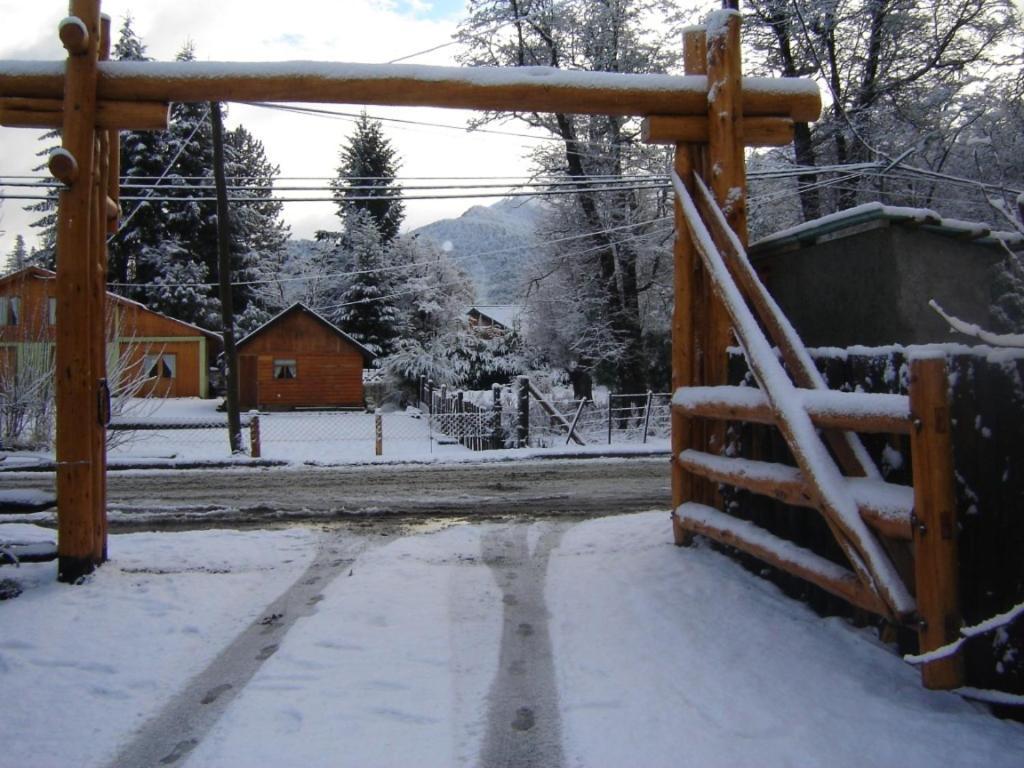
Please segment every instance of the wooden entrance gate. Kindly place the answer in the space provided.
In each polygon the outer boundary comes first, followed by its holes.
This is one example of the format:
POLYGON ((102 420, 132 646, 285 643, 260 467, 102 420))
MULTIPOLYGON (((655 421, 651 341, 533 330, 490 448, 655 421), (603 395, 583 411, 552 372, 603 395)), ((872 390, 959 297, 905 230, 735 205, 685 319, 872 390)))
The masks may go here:
MULTIPOLYGON (((675 527, 681 543, 694 531, 740 545, 896 622, 920 618, 926 604, 915 604, 891 554, 866 526, 864 507, 846 485, 814 428, 849 429, 850 413, 831 416, 827 396, 815 407, 818 383, 778 313, 761 313, 759 318, 786 355, 790 381, 742 304, 747 299, 761 310, 766 298, 745 261, 746 221, 745 146, 787 144, 795 122, 815 121, 822 105, 814 82, 741 77, 739 13, 728 9, 711 14, 705 27, 691 29, 684 39, 685 76, 573 72, 542 68, 448 68, 404 65, 109 62, 110 24, 100 13, 100 0, 70 0, 70 14, 58 26, 67 62, 0 62, 0 123, 10 126, 62 129, 63 147, 50 158, 50 171, 65 185, 60 197, 57 246, 57 478, 59 517, 59 579, 72 582, 105 560, 106 552, 105 427, 108 413, 103 340, 107 233, 118 229, 118 130, 166 128, 169 102, 271 101, 344 103, 643 116, 645 140, 674 145, 677 193, 676 304, 673 326, 673 388, 680 392, 673 418, 673 484, 675 527), (850 569, 831 570, 795 552, 781 558, 779 546, 730 523, 714 508, 716 492, 699 478, 761 485, 775 495, 797 497, 824 514, 850 561, 850 569), (800 461, 800 474, 723 464, 724 424, 693 418, 704 415, 770 420, 779 425, 800 461), (761 382, 760 399, 740 402, 721 390, 734 328, 761 382), (697 203, 688 202, 687 186, 697 189, 697 203), (695 179, 707 179, 710 191, 695 179)), ((827 442, 844 469, 874 478, 856 439, 840 431, 827 442)), ((933 502, 948 513, 937 488, 952 477, 949 467, 936 459, 921 470, 936 482, 914 487, 917 513, 933 502)), ((929 607, 921 644, 925 651, 945 640, 943 615, 929 607)), ((948 570, 941 564, 916 581, 919 598, 928 584, 949 598, 948 570)), ((927 562, 938 538, 930 533, 916 538, 918 562, 927 562)), ((922 413, 920 433, 942 432, 922 413)), ((909 518, 900 511, 892 525, 905 532, 909 518)), ((870 419, 852 419, 859 428, 870 419)))

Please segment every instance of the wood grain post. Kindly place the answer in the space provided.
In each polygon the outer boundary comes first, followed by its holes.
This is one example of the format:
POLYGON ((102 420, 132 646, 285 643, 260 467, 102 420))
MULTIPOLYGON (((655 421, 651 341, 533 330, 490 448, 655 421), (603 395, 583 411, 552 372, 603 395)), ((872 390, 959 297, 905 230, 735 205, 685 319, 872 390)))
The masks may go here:
POLYGON ((250 420, 249 424, 250 434, 250 454, 251 458, 261 458, 261 435, 260 416, 258 411, 249 411, 250 420))
MULTIPOLYGON (((709 15, 707 26, 707 74, 709 86, 708 109, 708 153, 710 166, 704 176, 725 214, 729 224, 743 245, 747 244, 746 183, 743 130, 742 91, 741 87, 742 67, 740 30, 741 16, 735 10, 718 10, 709 15)), ((732 342, 731 324, 723 303, 715 295, 709 302, 704 366, 705 384, 714 386, 727 384, 727 348, 732 342)), ((725 446, 726 423, 717 422, 708 430, 707 443, 709 452, 719 453, 725 446)))
MULTIPOLYGON (((106 478, 106 432, 110 411, 110 392, 106 369, 106 348, 108 335, 117 338, 116 329, 108 328, 106 313, 106 281, 108 266, 107 236, 108 224, 108 212, 106 204, 110 175, 110 146, 109 131, 103 129, 95 134, 97 154, 91 205, 94 217, 92 232, 94 240, 92 257, 95 261, 90 294, 92 335, 100 340, 93 348, 93 375, 96 380, 99 428, 92 432, 94 468, 92 480, 95 488, 93 497, 94 557, 99 564, 107 560, 106 478)), ((109 16, 101 13, 98 61, 109 60, 111 44, 110 36, 111 24, 109 16)))
MULTIPOLYGON (((913 425, 911 445, 914 493, 914 518, 913 525, 916 596, 920 621, 919 634, 920 652, 928 652, 957 639, 961 625, 958 570, 957 523, 947 370, 944 357, 911 359, 910 368, 910 406, 913 425)), ((926 688, 951 689, 963 685, 964 673, 962 657, 956 656, 927 663, 922 666, 922 681, 926 688)))
POLYGON ((72 46, 77 53, 70 50, 66 66, 62 132, 63 148, 72 157, 79 170, 78 178, 60 194, 57 227, 57 317, 55 362, 57 427, 56 433, 58 516, 58 579, 71 583, 93 570, 102 559, 103 542, 97 542, 97 510, 105 509, 105 500, 96 496, 103 491, 96 477, 103 470, 95 451, 97 433, 101 433, 98 378, 95 363, 103 348, 102 320, 96 323, 93 296, 99 263, 96 253, 94 191, 98 181, 96 174, 96 92, 100 29, 99 0, 71 0, 69 17, 80 19, 88 34, 84 46, 72 46))
POLYGON ((375 414, 375 456, 381 456, 383 452, 383 433, 382 414, 375 414))

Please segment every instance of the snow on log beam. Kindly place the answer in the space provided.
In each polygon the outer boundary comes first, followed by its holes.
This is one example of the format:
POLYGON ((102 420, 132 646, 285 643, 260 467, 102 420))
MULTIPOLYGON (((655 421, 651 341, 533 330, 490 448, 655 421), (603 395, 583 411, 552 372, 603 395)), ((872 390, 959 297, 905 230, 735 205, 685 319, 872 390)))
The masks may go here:
MULTIPOLYGON (((808 508, 816 508, 817 503, 799 468, 781 464, 740 458, 724 457, 690 449, 680 453, 677 460, 683 469, 718 483, 726 484, 775 499, 783 503, 808 508)), ((863 478, 846 478, 847 487, 857 504, 862 519, 881 534, 895 539, 910 540, 912 536, 911 519, 913 508, 913 491, 911 487, 863 478)))
MULTIPOLYGON (((336 103, 620 115, 706 115, 708 102, 707 77, 583 72, 544 67, 452 67, 316 62, 102 62, 99 69, 98 97, 104 100, 194 102, 220 101, 251 102, 262 101, 336 103)), ((787 117, 799 122, 817 121, 822 107, 818 87, 810 80, 748 77, 743 79, 743 115, 787 117)), ((1 61, 0 66, 0 97, 60 98, 63 91, 64 62, 1 61)))
POLYGON ((734 547, 767 563, 813 584, 853 605, 877 614, 886 615, 886 608, 877 597, 867 590, 851 571, 791 542, 780 538, 749 522, 738 519, 705 505, 689 502, 680 506, 676 511, 677 517, 683 527, 725 545, 734 547))
MULTIPOLYGON (((910 434, 909 398, 902 395, 875 393, 854 393, 824 390, 796 389, 797 394, 816 426, 860 432, 910 434)), ((687 414, 707 418, 741 421, 773 425, 776 419, 767 398, 761 390, 750 387, 723 386, 719 387, 690 387, 677 389, 671 404, 687 414)))

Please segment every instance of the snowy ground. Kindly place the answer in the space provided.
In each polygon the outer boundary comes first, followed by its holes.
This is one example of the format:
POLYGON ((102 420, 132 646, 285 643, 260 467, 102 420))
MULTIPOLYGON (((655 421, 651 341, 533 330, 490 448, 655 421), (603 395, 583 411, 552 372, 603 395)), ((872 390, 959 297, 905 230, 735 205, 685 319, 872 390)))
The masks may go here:
MULTIPOLYGON (((417 411, 382 413, 382 456, 375 455, 375 415, 357 412, 329 412, 307 411, 265 413, 260 416, 261 457, 268 460, 299 464, 335 465, 357 463, 391 463, 398 462, 449 463, 502 460, 545 455, 588 455, 612 452, 618 454, 667 452, 668 438, 651 438, 645 443, 617 442, 610 446, 604 443, 584 446, 565 446, 560 442, 549 448, 513 449, 478 452, 466 448, 441 431, 457 419, 466 419, 465 430, 488 437, 492 428, 489 420, 473 414, 440 416, 436 424, 417 411)), ((157 429, 124 433, 124 442, 109 450, 110 465, 141 463, 148 465, 235 461, 244 464, 248 458, 231 458, 226 428, 214 429, 157 429)), ((194 398, 173 398, 157 401, 139 400, 125 420, 158 424, 162 422, 226 424, 226 415, 215 410, 220 401, 194 398)), ((249 449, 249 431, 243 428, 243 444, 249 449)))
POLYGON ((0 766, 134 765, 245 766, 421 765, 755 766, 1023 765, 1024 727, 998 720, 954 695, 921 690, 917 673, 870 636, 839 621, 822 619, 707 548, 673 548, 665 512, 590 520, 447 526, 406 534, 367 528, 119 535, 111 539, 112 561, 79 588, 54 585, 51 564, 3 571, 23 583, 25 594, 0 604, 0 682, 6 694, 0 719, 0 766))

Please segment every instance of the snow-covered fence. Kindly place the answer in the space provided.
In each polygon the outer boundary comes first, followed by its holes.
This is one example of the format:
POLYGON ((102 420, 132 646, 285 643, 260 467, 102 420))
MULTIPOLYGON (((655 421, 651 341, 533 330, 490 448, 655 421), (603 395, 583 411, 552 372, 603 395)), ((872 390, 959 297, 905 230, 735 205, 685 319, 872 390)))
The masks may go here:
MULTIPOLYGON (((489 436, 490 422, 479 414, 448 414, 432 416, 411 407, 403 412, 375 414, 362 411, 298 411, 243 414, 243 426, 259 433, 259 451, 261 458, 277 461, 323 463, 370 460, 377 455, 377 424, 380 420, 381 456, 387 458, 412 458, 428 456, 436 450, 464 450, 454 435, 462 435, 466 441, 489 436)), ((115 421, 114 429, 131 430, 132 439, 111 453, 120 460, 171 459, 186 462, 222 461, 230 457, 226 419, 149 418, 141 422, 115 421)))
POLYGON ((419 395, 420 408, 429 415, 432 432, 445 436, 474 451, 493 450, 508 447, 507 433, 504 427, 502 388, 496 384, 490 391, 469 393, 462 390, 449 391, 446 386, 436 387, 425 377, 421 377, 419 383, 419 395))
POLYGON ((611 394, 603 401, 583 400, 553 396, 546 399, 556 409, 562 418, 553 417, 534 400, 530 405, 530 444, 537 447, 565 446, 567 439, 566 422, 575 424, 575 431, 587 445, 642 444, 667 438, 670 428, 670 395, 666 393, 639 393, 635 394, 611 394))
MULTIPOLYGON (((948 345, 945 349, 951 384, 951 419, 959 546, 958 574, 960 604, 965 624, 975 624, 1024 600, 1024 483, 1024 352, 948 345)), ((811 351, 814 361, 831 388, 848 391, 906 394, 909 383, 908 349, 895 348, 811 351)), ((722 486, 730 512, 839 564, 844 561, 822 519, 768 497, 722 486)), ((1024 621, 1019 620, 988 637, 963 642, 967 686, 1024 694, 1024 621)), ((789 463, 790 451, 776 430, 767 425, 731 423, 728 448, 730 455, 789 463)), ((912 479, 909 435, 863 435, 864 444, 889 483, 909 484, 912 479)), ((846 602, 781 571, 765 567, 763 562, 740 555, 758 573, 766 574, 786 592, 805 601, 822 614, 850 615, 854 612, 846 602)), ((730 382, 740 384, 753 382, 742 355, 730 357, 730 382)), ((917 652, 916 634, 904 631, 896 636, 902 653, 917 652)))

